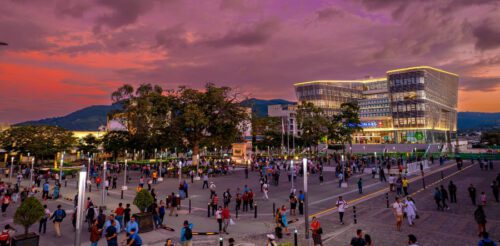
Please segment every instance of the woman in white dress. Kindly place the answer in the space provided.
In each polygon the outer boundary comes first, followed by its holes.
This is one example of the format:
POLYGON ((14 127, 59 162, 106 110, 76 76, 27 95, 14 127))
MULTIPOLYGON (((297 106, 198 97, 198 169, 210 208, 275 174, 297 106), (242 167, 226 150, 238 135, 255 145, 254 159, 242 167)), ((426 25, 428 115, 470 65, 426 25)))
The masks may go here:
POLYGON ((414 224, 414 220, 416 219, 417 209, 413 200, 411 197, 407 197, 406 199, 404 208, 406 213, 409 226, 415 225, 414 224))

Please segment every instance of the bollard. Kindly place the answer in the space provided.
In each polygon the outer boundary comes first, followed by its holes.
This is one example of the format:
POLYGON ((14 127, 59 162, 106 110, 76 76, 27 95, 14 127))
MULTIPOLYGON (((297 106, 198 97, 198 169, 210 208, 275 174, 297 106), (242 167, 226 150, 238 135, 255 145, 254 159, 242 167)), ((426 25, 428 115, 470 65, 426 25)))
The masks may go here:
POLYGON ((221 236, 219 239, 219 245, 222 246, 223 246, 223 239, 221 236))
POLYGON ((89 185, 89 192, 93 191, 92 190, 92 185, 89 185))
POLYGON ((207 217, 210 217, 210 203, 208 203, 207 210, 207 217))
POLYGON ((440 173, 441 173, 441 179, 444 179, 444 175, 442 170, 440 173))
POLYGON ((273 219, 276 215, 276 207, 274 201, 273 203, 273 208, 272 206, 273 212, 273 219))
POLYGON ((189 199, 189 214, 191 214, 191 199, 189 199))
POLYGON ((298 233, 296 228, 294 231, 294 246, 298 246, 298 233))
POLYGON ((357 207, 353 206, 353 210, 354 224, 357 224, 357 219, 356 208, 357 207))
POLYGON ((123 199, 124 193, 123 188, 121 191, 121 199, 123 199))
POLYGON ((238 213, 239 209, 236 209, 236 219, 238 219, 238 213))
POLYGON ((386 207, 389 208, 389 193, 386 193, 386 207))
POLYGON ((254 209, 255 207, 254 212, 254 218, 257 218, 257 205, 258 204, 254 203, 254 209))
POLYGON ((65 187, 67 187, 67 180, 65 178, 65 187))

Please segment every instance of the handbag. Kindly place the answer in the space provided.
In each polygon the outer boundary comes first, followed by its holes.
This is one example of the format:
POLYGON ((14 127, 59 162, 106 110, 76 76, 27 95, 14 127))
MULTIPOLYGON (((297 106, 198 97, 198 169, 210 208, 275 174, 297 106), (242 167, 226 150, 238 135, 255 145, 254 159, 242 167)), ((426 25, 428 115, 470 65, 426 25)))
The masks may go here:
POLYGON ((321 226, 319 229, 318 227, 317 234, 321 235, 322 233, 323 235, 323 231, 321 226))

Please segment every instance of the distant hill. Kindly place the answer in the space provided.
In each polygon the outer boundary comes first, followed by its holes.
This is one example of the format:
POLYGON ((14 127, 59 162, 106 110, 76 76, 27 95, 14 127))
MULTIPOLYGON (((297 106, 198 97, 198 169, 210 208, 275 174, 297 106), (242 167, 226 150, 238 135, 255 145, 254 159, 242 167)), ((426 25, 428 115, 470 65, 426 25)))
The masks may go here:
MULTIPOLYGON (((121 105, 117 104, 111 105, 98 105, 87 107, 61 117, 50 118, 34 121, 23 122, 15 125, 56 125, 69 130, 77 130, 84 131, 97 130, 99 126, 106 125, 106 114, 112 110, 120 109, 121 105)), ((500 128, 500 113, 463 112, 458 112, 458 129, 462 131, 465 130, 476 130, 496 128, 500 128)), ((241 106, 250 107, 257 117, 263 117, 267 115, 267 105, 284 104, 290 104, 295 102, 280 99, 260 100, 262 99, 251 98, 241 102, 241 106)))
POLYGON ((295 102, 293 102, 281 99, 276 99, 264 100, 253 98, 249 99, 248 99, 241 102, 241 105, 247 107, 251 107, 253 112, 258 117, 262 117, 267 116, 268 111, 267 107, 269 106, 267 105, 286 104, 291 104, 295 102))
POLYGON ((476 130, 496 128, 500 128, 500 113, 493 113, 471 112, 458 112, 458 119, 457 123, 458 125, 458 129, 462 131, 465 130, 476 130))
POLYGON ((107 113, 113 110, 119 109, 121 108, 120 104, 114 104, 110 105, 100 105, 90 106, 76 111, 65 116, 59 117, 50 118, 34 121, 29 121, 16 124, 17 125, 52 125, 59 126, 68 130, 85 131, 95 131, 102 125, 106 125, 107 121, 107 113))

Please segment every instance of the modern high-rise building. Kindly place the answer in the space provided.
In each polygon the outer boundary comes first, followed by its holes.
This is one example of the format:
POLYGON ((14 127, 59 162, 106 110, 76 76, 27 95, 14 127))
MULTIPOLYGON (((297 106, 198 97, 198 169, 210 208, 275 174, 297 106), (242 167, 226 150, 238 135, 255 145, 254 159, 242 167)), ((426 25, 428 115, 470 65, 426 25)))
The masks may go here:
POLYGON ((355 143, 436 143, 449 142, 456 132, 457 116, 458 86, 459 75, 428 66, 418 66, 387 71, 386 77, 355 80, 325 80, 301 82, 294 84, 298 100, 312 102, 330 115, 338 113, 342 102, 357 102, 360 107, 360 117, 362 122, 363 132, 355 133, 354 138, 355 143))

